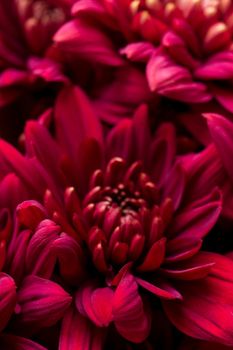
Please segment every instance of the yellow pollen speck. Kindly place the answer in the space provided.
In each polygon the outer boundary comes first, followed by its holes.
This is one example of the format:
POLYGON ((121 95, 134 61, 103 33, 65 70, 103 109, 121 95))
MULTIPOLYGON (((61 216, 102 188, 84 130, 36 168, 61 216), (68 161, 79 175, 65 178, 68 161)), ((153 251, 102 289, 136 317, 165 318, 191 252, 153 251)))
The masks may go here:
POLYGON ((204 11, 206 17, 211 17, 215 15, 216 15, 217 11, 217 8, 213 6, 209 6, 205 8, 204 11))
POLYGON ((227 29, 227 27, 225 23, 219 23, 215 25, 215 32, 217 33, 221 33, 226 31, 227 29))
POLYGON ((24 14, 28 7, 31 4, 31 0, 16 0, 16 4, 18 8, 19 13, 22 15, 24 14))
POLYGON ((145 0, 145 4, 147 8, 151 9, 158 10, 161 8, 161 4, 159 0, 145 0))
POLYGON ((148 11, 143 11, 141 12, 140 23, 143 24, 150 18, 150 13, 149 15, 148 11))
POLYGON ((31 29, 36 27, 38 24, 38 20, 34 18, 30 18, 25 22, 25 26, 28 30, 32 30, 31 29))
POLYGON ((164 12, 165 10, 165 16, 169 16, 175 9, 175 4, 170 2, 166 4, 165 8, 164 12))
POLYGON ((137 12, 140 4, 140 0, 135 0, 131 2, 130 6, 130 10, 133 15, 135 15, 137 12))

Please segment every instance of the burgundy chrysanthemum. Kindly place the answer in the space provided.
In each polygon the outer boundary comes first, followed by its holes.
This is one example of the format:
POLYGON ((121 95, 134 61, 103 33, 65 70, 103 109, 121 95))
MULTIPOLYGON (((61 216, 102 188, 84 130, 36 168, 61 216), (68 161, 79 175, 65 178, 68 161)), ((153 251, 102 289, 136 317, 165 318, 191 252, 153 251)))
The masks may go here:
MULTIPOLYGON (((54 39, 56 44, 64 53, 77 57, 82 57, 101 70, 101 66, 110 67, 118 67, 122 65, 122 58, 126 58, 131 66, 125 74, 116 71, 117 81, 123 90, 118 90, 117 96, 108 92, 107 88, 103 90, 99 103, 102 109, 106 110, 106 102, 114 108, 115 116, 122 114, 127 106, 137 105, 137 98, 128 93, 125 106, 125 94, 130 88, 132 80, 130 76, 136 81, 142 81, 145 86, 147 80, 150 90, 168 98, 188 103, 203 103, 216 99, 223 107, 232 112, 233 108, 232 99, 232 81, 233 73, 232 68, 233 56, 232 52, 233 6, 230 0, 202 0, 198 1, 174 0, 170 1, 162 0, 114 0, 110 1, 100 0, 94 0, 88 1, 83 0, 75 2, 72 9, 73 20, 65 24, 55 35, 54 39), (139 72, 135 74, 135 66, 139 72)), ((137 89, 137 96, 145 101, 150 97, 147 87, 137 89)), ((110 85, 111 90, 115 88, 116 83, 110 85)))
POLYGON ((37 109, 41 110, 41 104, 48 104, 47 100, 52 98, 59 86, 60 86, 68 79, 64 76, 59 58, 59 52, 53 46, 52 38, 54 34, 66 20, 69 16, 70 8, 72 4, 72 0, 60 0, 56 1, 52 0, 2 0, 0 6, 0 107, 7 105, 20 98, 24 98, 24 104, 21 102, 21 108, 25 107, 25 100, 28 108, 30 104, 31 110, 26 108, 26 113, 34 111, 37 109))
POLYGON ((59 95, 54 112, 54 136, 38 121, 28 121, 25 131, 25 157, 4 141, 0 142, 1 187, 0 206, 5 209, 2 213, 1 249, 3 277, 14 286, 14 300, 9 302, 10 292, 0 305, 2 329, 8 324, 7 331, 13 334, 37 335, 39 330, 52 326, 62 318, 59 343, 59 350, 76 349, 132 348, 134 343, 150 348, 159 343, 160 333, 165 331, 168 337, 172 336, 171 324, 184 333, 195 338, 233 345, 232 323, 233 319, 232 273, 233 263, 229 258, 213 253, 201 251, 202 241, 216 223, 221 210, 221 193, 213 184, 212 174, 204 171, 207 162, 205 155, 196 160, 195 167, 190 170, 190 158, 179 159, 176 155, 176 142, 174 126, 163 123, 153 136, 149 129, 146 106, 140 106, 132 120, 124 120, 104 138, 100 124, 83 92, 79 88, 67 87, 59 95), (8 224, 14 212, 13 231, 8 224), (72 303, 67 310, 70 300, 67 292, 72 296, 72 303), (19 287, 15 293, 15 284, 19 287))

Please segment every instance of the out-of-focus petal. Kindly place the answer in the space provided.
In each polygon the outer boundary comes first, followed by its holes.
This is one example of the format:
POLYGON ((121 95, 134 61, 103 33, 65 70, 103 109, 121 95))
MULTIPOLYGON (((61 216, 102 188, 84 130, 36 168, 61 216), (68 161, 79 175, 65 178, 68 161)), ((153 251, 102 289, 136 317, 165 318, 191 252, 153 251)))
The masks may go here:
POLYGON ((219 342, 231 346, 233 345, 233 332, 232 328, 233 316, 233 301, 232 286, 233 282, 232 273, 233 264, 231 260, 225 257, 212 253, 205 253, 207 257, 216 263, 212 268, 210 274, 205 278, 198 281, 186 283, 176 282, 176 286, 183 296, 182 302, 168 302, 163 301, 163 305, 166 313, 170 320, 179 330, 188 335, 200 339, 219 342))

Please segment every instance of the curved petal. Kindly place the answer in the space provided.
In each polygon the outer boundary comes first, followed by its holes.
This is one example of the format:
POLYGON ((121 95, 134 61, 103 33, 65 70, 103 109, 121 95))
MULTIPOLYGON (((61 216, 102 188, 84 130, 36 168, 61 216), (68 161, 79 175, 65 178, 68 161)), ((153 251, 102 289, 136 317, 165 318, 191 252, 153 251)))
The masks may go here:
POLYGON ((46 350, 46 348, 37 343, 36 343, 33 341, 32 340, 17 336, 8 334, 2 334, 0 337, 1 350, 10 350, 8 349, 15 350, 46 350))
POLYGON ((166 243, 166 238, 161 238, 161 239, 153 244, 146 255, 143 261, 137 268, 138 271, 142 272, 149 271, 153 271, 157 269, 162 263, 165 255, 166 243))
POLYGON ((204 114, 207 119, 208 125, 213 141, 215 144, 222 160, 223 164, 231 179, 233 182, 233 168, 232 164, 233 150, 233 123, 228 120, 222 116, 217 114, 204 114))
POLYGON ((16 286, 14 281, 11 277, 4 273, 0 273, 0 331, 5 327, 9 320, 14 310, 16 303, 16 286))
POLYGON ((154 294, 162 299, 169 300, 178 299, 182 300, 182 295, 172 286, 167 282, 163 281, 165 282, 158 281, 154 282, 156 284, 153 284, 149 282, 137 277, 136 280, 139 285, 150 292, 154 294))
POLYGON ((56 132, 58 141, 69 156, 72 162, 73 174, 72 173, 74 179, 78 179, 77 181, 80 192, 84 192, 89 180, 90 173, 94 170, 101 167, 102 147, 103 138, 101 125, 94 113, 88 99, 84 93, 80 88, 71 85, 64 88, 58 96, 55 107, 55 120, 56 132))
POLYGON ((18 306, 16 310, 17 315, 15 320, 17 327, 19 326, 25 328, 29 331, 33 331, 45 327, 51 326, 61 319, 71 302, 71 297, 64 289, 57 284, 49 280, 43 279, 36 276, 27 276, 24 280, 18 293, 18 306))
POLYGON ((150 331, 150 317, 149 313, 145 310, 142 299, 138 292, 138 287, 136 281, 133 276, 128 273, 126 273, 122 278, 114 294, 113 303, 113 318, 116 328, 121 335, 128 340, 134 343, 140 343, 146 339, 150 331))
POLYGON ((107 287, 103 288, 96 288, 91 285, 86 285, 78 290, 76 294, 75 300, 77 308, 81 314, 87 317, 99 327, 107 327, 113 318, 112 311, 112 307, 113 297, 114 293, 113 290, 107 287))
POLYGON ((64 51, 68 53, 77 54, 91 62, 96 62, 107 65, 112 66, 119 66, 123 64, 123 60, 118 55, 112 44, 112 42, 99 28, 89 24, 88 21, 77 19, 69 22, 63 25, 56 33, 54 37, 54 40, 58 46, 64 51))
POLYGON ((215 261, 210 257, 203 252, 200 252, 194 256, 190 259, 183 261, 180 263, 174 263, 164 266, 160 271, 166 276, 173 279, 187 280, 191 280, 203 278, 207 276, 211 270, 211 268, 215 265, 215 261))
POLYGON ((175 217, 172 226, 171 231, 171 236, 178 240, 185 236, 187 240, 194 238, 198 240, 203 238, 212 228, 218 219, 221 212, 222 206, 222 200, 220 192, 213 191, 213 198, 209 198, 208 203, 196 203, 197 207, 188 207, 175 217))
POLYGON ((201 280, 187 283, 183 282, 176 282, 176 286, 183 295, 183 302, 171 302, 163 301, 163 306, 168 317, 173 324, 182 332, 192 337, 205 340, 219 342, 228 345, 233 346, 233 331, 232 327, 233 319, 233 296, 232 292, 233 284, 233 277, 232 273, 233 267, 233 262, 228 258, 212 253, 205 253, 206 257, 214 261, 215 265, 213 266, 209 275, 201 280))
POLYGON ((96 328, 87 318, 82 316, 78 312, 75 308, 71 308, 67 310, 67 311, 62 321, 60 336, 59 345, 59 350, 102 350, 103 348, 104 332, 100 328, 96 328))

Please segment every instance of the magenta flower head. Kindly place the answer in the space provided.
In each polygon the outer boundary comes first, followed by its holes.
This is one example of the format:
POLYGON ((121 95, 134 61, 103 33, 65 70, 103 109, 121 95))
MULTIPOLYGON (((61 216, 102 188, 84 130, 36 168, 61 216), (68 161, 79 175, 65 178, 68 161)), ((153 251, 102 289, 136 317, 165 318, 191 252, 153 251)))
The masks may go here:
POLYGON ((22 96, 28 100, 26 103, 31 105, 35 109, 38 104, 38 99, 45 102, 48 96, 54 94, 58 86, 67 81, 61 70, 61 65, 58 58, 59 54, 52 44, 52 37, 69 16, 70 8, 72 4, 72 0, 43 0, 39 1, 31 0, 15 0, 7 1, 3 0, 0 5, 1 16, 0 23, 0 107, 7 105, 22 96))
POLYGON ((83 57, 92 63, 113 67, 119 66, 121 57, 125 57, 132 66, 136 66, 146 77, 151 91, 163 96, 186 103, 204 103, 216 98, 220 104, 229 111, 233 112, 232 95, 232 64, 233 60, 232 47, 232 30, 233 24, 232 19, 233 9, 231 1, 219 0, 215 1, 195 0, 185 1, 181 0, 163 1, 139 0, 129 1, 113 0, 115 1, 95 0, 88 2, 83 0, 75 2, 72 9, 73 20, 61 27, 55 35, 54 40, 64 53, 83 57))
MULTIPOLYGON (((18 286, 16 306, 8 327, 13 332, 26 329, 29 336, 61 320, 59 350, 75 349, 108 348, 127 349, 137 344, 150 348, 161 342, 161 331, 172 337, 171 327, 175 326, 181 332, 192 337, 233 346, 233 331, 232 260, 217 254, 201 250, 203 240, 215 224, 220 214, 222 199, 218 188, 211 185, 211 173, 207 177, 202 157, 196 169, 189 170, 189 158, 180 159, 176 155, 176 138, 174 127, 168 123, 161 125, 155 133, 151 135, 145 106, 141 106, 131 120, 123 120, 105 137, 98 121, 87 98, 79 88, 70 86, 65 88, 59 95, 54 111, 54 134, 38 121, 28 121, 25 130, 25 155, 21 154, 8 143, 0 141, 0 154, 2 181, 2 205, 15 213, 12 236, 5 244, 2 268, 18 286), (12 193, 21 193, 21 197, 5 198, 5 191, 10 182, 12 193), (209 181, 208 190, 204 191, 205 180, 209 181)), ((2 311, 8 315, 11 311, 10 301, 8 296, 2 311)))

